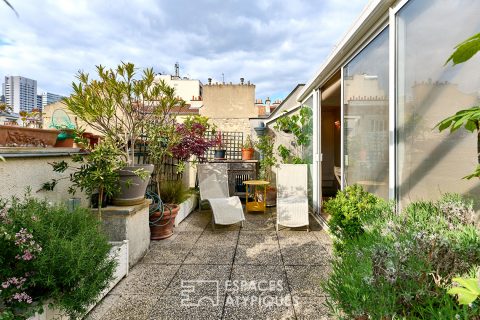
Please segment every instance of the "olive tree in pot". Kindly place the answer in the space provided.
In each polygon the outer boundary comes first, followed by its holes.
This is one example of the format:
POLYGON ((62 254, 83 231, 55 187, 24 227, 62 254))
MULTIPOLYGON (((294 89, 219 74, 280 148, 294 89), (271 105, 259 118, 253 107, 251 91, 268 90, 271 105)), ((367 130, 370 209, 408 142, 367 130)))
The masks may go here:
POLYGON ((113 205, 134 205, 143 201, 149 178, 155 167, 151 164, 143 165, 135 164, 135 144, 142 135, 146 125, 154 119, 157 109, 162 109, 165 92, 165 83, 155 81, 155 75, 152 68, 144 70, 141 76, 137 77, 136 69, 132 63, 122 63, 115 69, 107 69, 101 65, 97 66, 98 80, 92 80, 87 73, 81 72, 77 75, 78 83, 73 83, 73 94, 64 100, 68 109, 88 125, 110 139, 121 152, 121 156, 127 165, 119 171, 120 179, 120 191, 113 199, 113 205))

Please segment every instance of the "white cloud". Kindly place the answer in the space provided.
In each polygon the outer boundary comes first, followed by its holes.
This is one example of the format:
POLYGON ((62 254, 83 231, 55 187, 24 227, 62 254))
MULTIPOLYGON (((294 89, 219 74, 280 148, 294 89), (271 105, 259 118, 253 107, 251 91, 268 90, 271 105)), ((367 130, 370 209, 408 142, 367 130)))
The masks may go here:
POLYGON ((257 85, 257 97, 285 97, 299 82, 306 82, 322 62, 335 44, 357 17, 367 0, 288 1, 227 1, 213 0, 191 1, 186 0, 168 1, 143 0, 139 1, 116 0, 52 0, 40 2, 33 0, 10 0, 20 15, 19 19, 4 5, 0 5, 0 77, 8 74, 25 76, 38 80, 39 88, 67 95, 70 91, 70 85, 79 69, 92 72, 98 63, 113 67, 122 60, 134 62, 139 67, 152 67, 159 72, 173 72, 173 64, 178 61, 181 67, 181 73, 206 82, 208 77, 221 79, 224 72, 226 82, 238 82, 241 76, 257 85))

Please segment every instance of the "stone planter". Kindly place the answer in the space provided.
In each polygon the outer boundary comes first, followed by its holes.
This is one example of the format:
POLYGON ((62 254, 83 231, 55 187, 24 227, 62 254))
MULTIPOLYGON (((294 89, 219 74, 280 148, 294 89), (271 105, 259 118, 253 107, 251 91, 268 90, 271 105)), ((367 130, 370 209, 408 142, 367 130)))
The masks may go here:
POLYGON ((163 212, 157 211, 151 214, 149 218, 150 224, 150 228, 151 240, 160 240, 168 238, 173 235, 173 229, 175 221, 175 218, 180 210, 180 206, 176 204, 165 204, 163 212))
POLYGON ((150 180, 151 173, 152 173, 155 165, 149 164, 145 165, 141 165, 129 166, 119 171, 120 177, 120 191, 112 200, 113 205, 118 206, 130 206, 142 203, 145 199, 145 192, 147 187, 150 180), (133 172, 139 169, 143 169, 149 172, 147 179, 142 179, 133 172))
POLYGON ((59 131, 57 130, 47 129, 29 128, 17 126, 10 126, 0 125, 0 147, 54 147, 59 131))
POLYGON ((191 212, 193 212, 197 205, 197 202, 198 198, 196 194, 192 194, 194 195, 190 195, 188 199, 181 203, 179 206, 180 207, 177 215, 175 219, 175 227, 177 227, 181 221, 182 222, 191 212))

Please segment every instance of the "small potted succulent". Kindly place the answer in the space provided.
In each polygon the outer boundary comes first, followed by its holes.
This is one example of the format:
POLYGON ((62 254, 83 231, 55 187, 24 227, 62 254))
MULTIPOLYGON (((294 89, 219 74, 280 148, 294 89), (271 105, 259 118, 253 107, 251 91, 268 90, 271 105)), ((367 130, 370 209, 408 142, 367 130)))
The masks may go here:
POLYGON ((252 140, 250 135, 247 135, 247 136, 244 143, 242 147, 242 160, 251 160, 253 159, 254 151, 254 144, 252 140))

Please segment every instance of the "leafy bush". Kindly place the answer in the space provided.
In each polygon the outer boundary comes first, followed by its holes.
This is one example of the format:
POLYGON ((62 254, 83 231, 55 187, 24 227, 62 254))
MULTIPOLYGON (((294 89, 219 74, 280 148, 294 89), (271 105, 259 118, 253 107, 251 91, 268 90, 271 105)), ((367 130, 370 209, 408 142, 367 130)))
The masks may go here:
POLYGON ((179 204, 186 200, 190 194, 189 189, 185 187, 181 181, 166 181, 161 183, 160 191, 160 196, 161 200, 165 203, 172 204, 179 204))
POLYGON ((92 303, 102 290, 106 288, 112 276, 116 263, 109 258, 110 247, 104 235, 100 231, 99 223, 88 209, 79 208, 72 212, 61 206, 52 206, 44 202, 29 197, 22 201, 13 200, 8 209, 3 202, 0 218, 0 318, 23 319, 40 310, 43 303, 48 302, 67 313, 72 318, 79 318, 85 311, 87 306, 92 303))
POLYGON ((329 296, 328 304, 332 311, 348 319, 365 316, 371 319, 479 319, 480 305, 477 301, 468 306, 458 304, 453 296, 447 294, 454 276, 467 274, 480 263, 480 231, 474 227, 471 214, 472 202, 464 201, 459 195, 447 195, 437 202, 420 201, 410 204, 404 211, 398 214, 388 211, 380 211, 374 216, 360 223, 362 233, 344 242, 341 256, 333 260, 333 271, 329 279, 322 285, 329 296))
POLYGON ((335 197, 325 202, 324 206, 324 210, 332 216, 328 222, 330 231, 335 237, 335 248, 340 252, 344 242, 357 237, 363 233, 362 221, 376 215, 378 211, 386 210, 387 206, 386 202, 372 194, 368 193, 361 187, 357 185, 347 186, 344 191, 339 191, 335 197))

